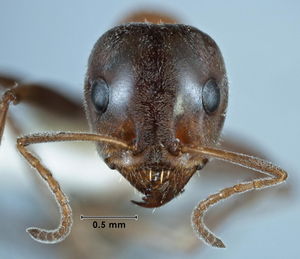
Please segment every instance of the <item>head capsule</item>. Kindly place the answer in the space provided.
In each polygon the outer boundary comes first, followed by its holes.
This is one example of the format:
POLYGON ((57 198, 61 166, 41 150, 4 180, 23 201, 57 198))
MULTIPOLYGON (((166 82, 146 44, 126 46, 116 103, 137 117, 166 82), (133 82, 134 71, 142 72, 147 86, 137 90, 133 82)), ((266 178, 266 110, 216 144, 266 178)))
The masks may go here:
POLYGON ((192 154, 180 153, 180 147, 184 145, 195 147, 216 145, 224 122, 227 104, 228 87, 224 63, 220 52, 215 42, 206 34, 193 27, 179 24, 159 24, 131 23, 124 25, 118 26, 108 31, 97 41, 91 54, 89 60, 85 83, 85 108, 91 129, 95 132, 117 138, 135 147, 134 151, 117 149, 102 143, 97 143, 97 150, 111 168, 117 169, 132 185, 145 195, 144 201, 136 204, 147 207, 157 207, 169 201, 182 192, 185 185, 196 170, 203 167, 207 161, 205 157, 195 163, 192 154))

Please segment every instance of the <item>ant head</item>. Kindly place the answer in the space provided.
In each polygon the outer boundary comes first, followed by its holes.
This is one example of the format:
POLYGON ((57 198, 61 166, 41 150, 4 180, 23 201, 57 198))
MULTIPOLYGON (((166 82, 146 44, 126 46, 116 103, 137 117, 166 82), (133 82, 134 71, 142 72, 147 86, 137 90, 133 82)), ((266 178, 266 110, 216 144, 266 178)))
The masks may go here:
POLYGON ((89 59, 88 69, 85 82, 85 107, 90 126, 94 132, 120 139, 134 147, 133 151, 114 148, 102 143, 97 144, 98 151, 110 167, 117 169, 141 192, 145 195, 143 206, 150 207, 159 206, 170 200, 182 191, 185 185, 197 169, 204 166, 208 159, 204 157, 195 163, 193 155, 180 152, 180 146, 190 146, 194 147, 211 146, 217 144, 226 114, 228 88, 225 68, 221 54, 215 42, 206 34, 190 26, 174 24, 159 24, 131 23, 116 27, 105 33, 96 43, 89 59))

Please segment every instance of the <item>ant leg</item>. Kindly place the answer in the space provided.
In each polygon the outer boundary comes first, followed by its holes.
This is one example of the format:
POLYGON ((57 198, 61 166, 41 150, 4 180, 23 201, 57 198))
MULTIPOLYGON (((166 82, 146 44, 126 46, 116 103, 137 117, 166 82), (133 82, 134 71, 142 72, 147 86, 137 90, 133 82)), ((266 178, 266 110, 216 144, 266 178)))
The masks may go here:
POLYGON ((17 101, 17 98, 13 91, 12 90, 8 90, 3 94, 0 106, 0 145, 2 139, 4 128, 7 115, 9 104, 10 102, 14 102, 15 105, 17 101))
POLYGON ((39 83, 25 83, 18 79, 17 78, 0 74, 0 89, 13 89, 18 88, 14 91, 17 96, 19 101, 25 102, 38 107, 62 116, 80 116, 84 115, 82 107, 80 100, 74 100, 68 97, 53 89, 58 89, 62 87, 60 86, 51 84, 39 83))
POLYGON ((287 173, 280 168, 262 159, 247 155, 223 150, 214 148, 208 148, 204 147, 199 149, 195 148, 183 147, 181 152, 197 153, 206 157, 219 159, 228 162, 260 172, 268 175, 269 177, 258 179, 248 182, 244 182, 222 190, 210 196, 206 199, 202 201, 197 205, 192 214, 192 225, 199 238, 203 238, 206 243, 216 247, 223 248, 225 247, 224 243, 211 232, 205 225, 203 221, 204 214, 208 209, 210 207, 221 200, 225 199, 234 194, 241 193, 256 189, 260 189, 279 184, 285 181, 287 177, 287 173))
POLYGON ((74 101, 51 89, 53 86, 41 84, 25 84, 16 78, 2 75, 0 75, 0 88, 5 89, 5 91, 2 97, 0 105, 0 143, 1 141, 5 125, 6 118, 10 103, 12 103, 15 105, 21 102, 30 104, 48 111, 60 116, 66 116, 74 118, 79 118, 84 120, 84 112, 81 105, 75 101, 74 101))
POLYGON ((70 232, 72 223, 72 211, 67 197, 61 189, 59 183, 55 179, 50 171, 42 164, 38 158, 34 156, 31 152, 27 150, 27 146, 31 144, 64 141, 84 141, 103 142, 119 148, 132 149, 125 143, 113 138, 96 134, 84 133, 70 133, 58 132, 60 133, 44 134, 35 134, 17 138, 17 147, 20 152, 32 167, 36 169, 40 176, 45 180, 55 197, 55 199, 59 207, 61 216, 59 227, 53 230, 46 230, 38 228, 28 228, 27 231, 34 240, 44 243, 56 243, 65 239, 70 232))

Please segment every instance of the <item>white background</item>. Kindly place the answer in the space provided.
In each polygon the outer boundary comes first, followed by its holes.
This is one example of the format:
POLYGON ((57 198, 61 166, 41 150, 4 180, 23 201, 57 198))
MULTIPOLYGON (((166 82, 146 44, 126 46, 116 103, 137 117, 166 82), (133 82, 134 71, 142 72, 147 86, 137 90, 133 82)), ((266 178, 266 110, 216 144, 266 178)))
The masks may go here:
MULTIPOLYGON (((296 1, 177 1, 133 1, 30 1, 0 0, 0 72, 7 72, 19 75, 27 81, 54 82, 63 86, 62 92, 80 98, 88 56, 93 45, 100 35, 115 24, 126 14, 141 7, 162 10, 175 15, 184 23, 192 25, 209 34, 217 42, 224 56, 230 83, 230 95, 228 112, 224 130, 267 155, 274 162, 287 170, 290 176, 285 187, 277 187, 279 191, 262 191, 260 196, 253 202, 232 213, 214 229, 227 245, 227 249, 215 249, 204 246, 187 254, 183 252, 172 253, 172 257, 211 258, 298 258, 300 253, 299 243, 300 221, 300 168, 299 164, 300 100, 300 4, 296 1)), ((25 164, 19 164, 19 155, 14 150, 13 137, 6 133, 1 147, 0 168, 0 209, 4 208, 4 219, 0 223, 0 258, 40 258, 44 252, 48 258, 62 256, 52 247, 32 243, 22 228, 14 229, 14 225, 25 216, 30 217, 31 207, 36 206, 35 211, 39 211, 44 204, 34 205, 34 194, 39 194, 39 189, 33 190, 32 180, 22 169, 25 164), (26 241, 22 241, 23 235, 26 241)), ((112 172, 99 162, 93 148, 84 147, 89 157, 81 158, 83 153, 75 154, 76 145, 64 149, 64 145, 44 144, 39 154, 68 191, 81 193, 101 188, 110 189, 105 183, 120 184, 118 172, 112 172)), ((190 188, 194 188, 193 193, 188 190, 181 197, 166 206, 166 210, 176 207, 176 203, 181 204, 180 199, 194 199, 194 204, 212 192, 246 178, 241 174, 230 182, 222 183, 222 176, 216 177, 223 172, 217 172, 211 180, 198 186, 193 182, 190 188)), ((164 252, 126 247, 124 256, 130 258, 142 256, 148 258, 164 258, 170 254, 164 252)), ((29 116, 26 127, 29 132, 36 132, 38 128, 32 124, 29 116)), ((128 202, 129 206, 134 214, 137 209, 128 202)), ((27 226, 35 223, 31 221, 23 223, 27 226)), ((201 181, 209 179, 208 172, 201 181)), ((22 113, 22 120, 27 117, 22 113)), ((193 235, 192 229, 189 234, 193 235)))

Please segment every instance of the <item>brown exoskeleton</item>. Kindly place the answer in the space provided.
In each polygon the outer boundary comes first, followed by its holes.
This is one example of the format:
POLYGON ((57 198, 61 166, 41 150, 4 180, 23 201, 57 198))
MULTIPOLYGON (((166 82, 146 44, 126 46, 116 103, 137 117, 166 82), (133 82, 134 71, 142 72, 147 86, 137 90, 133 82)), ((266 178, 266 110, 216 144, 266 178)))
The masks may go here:
MULTIPOLYGON (((55 243, 64 240, 69 233, 72 225, 71 209, 67 198, 50 172, 26 147, 31 144, 60 141, 90 141, 96 143, 98 152, 110 168, 118 170, 134 187, 144 195, 143 201, 132 201, 141 206, 150 208, 162 206, 182 192, 186 184, 196 171, 202 169, 208 161, 215 158, 255 170, 268 175, 268 177, 238 184, 212 195, 198 204, 192 213, 192 225, 198 236, 211 245, 217 247, 225 247, 222 241, 209 231, 203 223, 203 215, 211 205, 234 194, 270 186, 283 182, 287 176, 285 171, 262 159, 221 149, 218 144, 226 113, 228 93, 228 85, 224 63, 218 46, 208 35, 191 26, 175 24, 129 23, 112 28, 97 41, 90 56, 84 86, 86 115, 93 133, 69 133, 65 132, 29 135, 17 138, 17 148, 48 184, 54 195, 61 211, 61 219, 59 227, 53 230, 34 228, 27 229, 32 238, 40 242, 55 243)), ((77 107, 63 97, 39 85, 14 84, 14 80, 2 77, 0 82, 2 86, 9 88, 3 95, 0 110, 0 132, 2 136, 9 104, 26 101, 51 108, 51 102, 55 101, 77 113, 77 107)))

